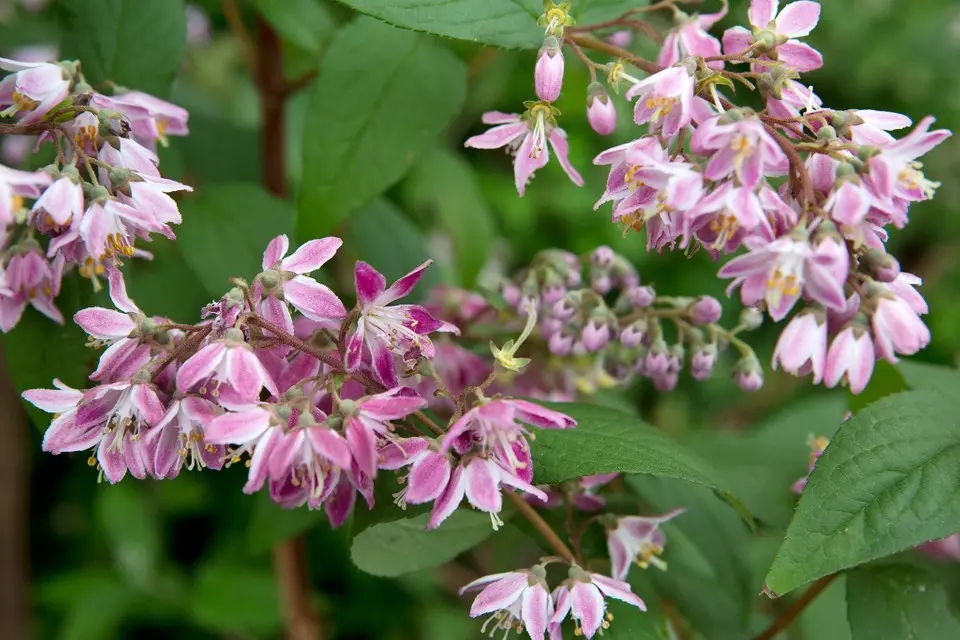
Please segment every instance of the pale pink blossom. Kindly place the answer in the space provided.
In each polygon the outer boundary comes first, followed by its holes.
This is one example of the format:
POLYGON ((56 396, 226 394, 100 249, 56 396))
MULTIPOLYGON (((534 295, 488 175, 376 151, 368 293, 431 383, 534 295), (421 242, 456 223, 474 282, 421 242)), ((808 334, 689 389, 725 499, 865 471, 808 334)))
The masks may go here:
POLYGON ((51 176, 43 171, 30 172, 13 169, 0 165, 0 226, 5 227, 13 223, 15 214, 23 207, 23 198, 37 198, 41 196, 42 189, 51 183, 51 176))
POLYGON ((440 451, 434 442, 425 438, 415 437, 389 442, 379 451, 378 469, 397 470, 408 466, 408 473, 400 478, 404 485, 403 489, 395 495, 395 503, 404 508, 408 504, 422 504, 436 500, 447 486, 452 472, 452 465, 450 457, 447 453, 440 451))
POLYGON ((272 453, 283 438, 284 430, 290 420, 279 416, 266 405, 249 405, 237 411, 225 413, 215 418, 204 426, 204 443, 212 445, 235 445, 229 453, 230 463, 239 462, 243 454, 249 455, 249 466, 248 479, 242 490, 249 495, 260 490, 268 478, 270 470, 269 464, 272 453))
POLYGON ((662 570, 666 570, 666 563, 660 558, 665 546, 666 538, 659 526, 683 513, 686 509, 676 509, 660 516, 651 517, 629 516, 616 518, 615 526, 607 528, 606 535, 608 550, 611 561, 613 578, 625 581, 632 563, 644 569, 648 568, 651 564, 662 570))
MULTIPOLYGON (((689 56, 708 57, 719 56, 721 52, 721 44, 719 40, 707 32, 717 22, 727 14, 727 6, 725 2, 720 11, 710 14, 694 14, 690 16, 677 11, 675 20, 677 24, 667 34, 657 59, 657 63, 662 67, 668 67, 674 65, 682 59, 689 56)), ((723 68, 723 61, 708 62, 709 67, 718 70, 723 68)))
POLYGON ((825 363, 824 384, 831 388, 843 382, 849 386, 851 393, 858 394, 862 392, 869 381, 873 371, 876 358, 872 337, 866 327, 856 324, 850 324, 837 334, 830 346, 825 363))
POLYGON ((528 570, 521 570, 484 576, 464 586, 459 593, 480 590, 471 607, 469 615, 473 618, 490 614, 481 628, 481 632, 492 636, 499 630, 503 630, 505 635, 514 630, 521 634, 525 629, 531 640, 543 640, 549 623, 554 613, 554 603, 546 582, 546 572, 543 565, 537 565, 528 570))
POLYGON ((307 504, 311 509, 317 509, 334 493, 340 476, 351 467, 351 454, 346 439, 327 425, 306 422, 279 436, 277 442, 271 446, 268 468, 271 499, 287 509, 307 504))
POLYGON ((7 107, 0 112, 0 116, 10 117, 21 113, 21 123, 29 123, 38 121, 52 109, 66 98, 69 92, 70 82, 65 69, 58 64, 46 62, 22 62, 0 57, 0 69, 15 72, 0 81, 0 107, 7 107))
POLYGON ((84 200, 82 188, 79 183, 69 177, 65 176, 60 178, 47 187, 31 208, 29 220, 41 233, 59 232, 68 228, 74 218, 79 218, 84 212, 84 200))
POLYGON ((583 178, 570 163, 568 158, 569 150, 566 133, 556 125, 554 110, 548 105, 543 103, 535 103, 522 115, 497 112, 488 112, 483 114, 482 121, 486 124, 495 126, 484 133, 470 138, 465 143, 466 147, 481 149, 491 149, 504 148, 514 156, 515 183, 519 194, 523 197, 526 186, 537 170, 545 166, 549 160, 548 141, 556 154, 561 166, 573 183, 579 186, 583 185, 583 178))
POLYGON ((539 51, 534 73, 535 87, 536 93, 539 99, 546 102, 553 102, 558 99, 562 88, 564 71, 564 58, 557 38, 548 35, 539 51))
POLYGON ((689 237, 694 236, 708 249, 721 252, 731 252, 741 244, 746 236, 752 233, 759 227, 769 227, 761 199, 753 190, 746 187, 735 187, 730 181, 726 181, 703 198, 684 217, 684 228, 685 243, 689 242, 689 237))
MULTIPOLYGON (((895 199, 911 202, 929 199, 933 194, 938 184, 926 179, 921 170, 922 165, 916 161, 953 134, 947 130, 928 131, 934 121, 933 117, 925 117, 910 134, 881 148, 880 152, 869 160, 869 183, 886 210, 896 211, 895 199)), ((899 226, 905 221, 905 215, 899 226)))
POLYGON ((783 330, 775 348, 773 359, 774 371, 780 367, 795 376, 802 376, 812 372, 814 384, 819 384, 823 377, 827 346, 827 326, 826 319, 816 312, 804 312, 796 316, 783 330))
POLYGON ((751 0, 748 16, 753 32, 739 26, 728 29, 723 35, 723 52, 730 55, 741 54, 754 44, 756 54, 777 60, 800 72, 812 71, 822 66, 823 61, 820 53, 808 45, 797 40, 810 34, 819 21, 820 11, 819 3, 807 0, 800 0, 788 4, 778 13, 778 0, 751 0))
POLYGON ((588 88, 587 109, 587 120, 592 129, 599 135, 610 135, 616 129, 617 119, 616 108, 611 98, 599 83, 595 83, 588 88))
POLYGON ((694 80, 689 71, 681 66, 673 66, 656 73, 632 85, 625 95, 628 100, 637 99, 634 114, 634 121, 638 124, 650 123, 651 131, 660 131, 665 138, 671 138, 677 134, 681 128, 686 127, 691 122, 691 107, 694 95, 694 80))
POLYGON ((210 393, 219 404, 229 409, 244 407, 259 400, 261 391, 264 387, 274 398, 280 395, 275 383, 249 345, 244 341, 242 333, 236 329, 229 329, 223 338, 210 343, 186 360, 176 373, 176 389, 183 394, 197 389, 202 394, 210 393))
POLYGON ((152 460, 153 475, 159 479, 176 478, 184 466, 189 470, 208 468, 219 470, 223 465, 225 450, 224 445, 212 444, 204 441, 204 427, 216 418, 218 414, 215 403, 197 396, 189 395, 173 400, 163 416, 145 438, 145 444, 152 460))
POLYGON ((19 322, 28 304, 58 324, 64 324, 64 318, 53 302, 60 290, 65 261, 62 255, 55 257, 51 263, 37 248, 11 254, 4 270, 0 271, 0 329, 5 333, 14 328, 19 322))
POLYGON ((372 478, 376 474, 377 462, 378 438, 390 439, 392 428, 389 421, 402 419, 426 406, 426 401, 413 393, 410 389, 403 387, 396 387, 385 392, 364 397, 354 401, 343 399, 339 401, 338 410, 344 419, 346 436, 350 451, 360 470, 372 478))
POLYGON ((646 612, 646 604, 632 592, 628 583, 595 573, 590 573, 573 564, 569 571, 569 577, 554 592, 555 612, 551 620, 551 637, 559 638, 559 625, 568 615, 574 622, 576 635, 582 635, 590 640, 599 631, 610 627, 612 616, 605 613, 606 607, 605 598, 612 598, 624 602, 646 612))
POLYGON ((900 361, 897 355, 912 355, 929 344, 931 338, 929 330, 917 313, 907 301, 893 294, 884 293, 876 300, 871 319, 872 332, 877 356, 893 363, 900 361))
POLYGON ((151 147, 158 141, 165 145, 167 144, 167 136, 184 136, 189 133, 187 123, 189 115, 186 109, 145 93, 137 91, 129 91, 109 97, 95 93, 90 102, 101 108, 119 111, 125 115, 131 126, 131 133, 140 144, 151 147))
POLYGON ((750 189, 756 189, 765 176, 785 175, 789 164, 786 156, 776 141, 766 130, 763 124, 756 116, 744 114, 738 119, 732 119, 727 113, 718 115, 701 123, 692 137, 691 144, 697 153, 708 155, 713 152, 704 171, 704 176, 711 180, 719 180, 732 174, 736 175, 742 185, 750 189))

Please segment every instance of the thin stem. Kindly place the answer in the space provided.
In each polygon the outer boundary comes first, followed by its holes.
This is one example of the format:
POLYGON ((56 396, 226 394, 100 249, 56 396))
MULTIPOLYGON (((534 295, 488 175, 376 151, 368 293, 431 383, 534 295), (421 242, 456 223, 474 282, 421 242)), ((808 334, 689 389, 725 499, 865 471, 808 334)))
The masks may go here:
POLYGON ((342 365, 337 359, 330 355, 322 352, 316 349, 306 342, 295 336, 287 333, 282 329, 276 326, 257 315, 250 314, 245 316, 245 321, 270 332, 280 343, 312 356, 325 364, 338 371, 343 371, 342 365))
POLYGON ((236 0, 221 0, 221 5, 224 16, 232 32, 239 42, 241 47, 243 58, 251 74, 254 74, 256 57, 256 52, 251 39, 243 22, 236 0))
POLYGON ((431 418, 421 411, 411 414, 421 422, 436 435, 441 436, 447 432, 443 428, 436 424, 431 418))
POLYGON ((517 509, 543 537, 554 552, 564 560, 573 564, 577 562, 574 554, 553 529, 525 499, 517 494, 513 493, 506 493, 507 497, 517 509))
POLYGON ((316 77, 318 72, 315 68, 286 83, 284 90, 284 96, 287 97, 309 85, 316 77))
POLYGON ((596 68, 601 66, 591 60, 576 43, 567 36, 565 36, 564 41, 584 63, 589 70, 591 83, 596 82, 597 79, 596 74, 596 68))
POLYGON ((571 41, 584 48, 599 51, 615 57, 620 58, 632 64, 638 68, 648 73, 652 74, 661 70, 661 67, 656 63, 634 55, 632 52, 596 38, 590 35, 582 33, 569 33, 566 37, 571 41))
POLYGON ((754 640, 771 640, 778 634, 789 627, 793 622, 816 597, 826 589, 839 574, 831 574, 820 579, 816 582, 797 600, 785 611, 776 618, 770 626, 754 638, 754 640))

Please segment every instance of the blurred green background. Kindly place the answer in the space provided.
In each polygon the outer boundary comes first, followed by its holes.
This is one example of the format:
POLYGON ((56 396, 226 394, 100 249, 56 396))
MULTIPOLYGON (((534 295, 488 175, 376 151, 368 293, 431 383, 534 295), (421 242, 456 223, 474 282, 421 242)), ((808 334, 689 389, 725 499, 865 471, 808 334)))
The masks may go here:
MULTIPOLYGON (((281 635, 280 614, 270 559, 270 546, 294 533, 306 531, 316 603, 333 638, 460 640, 479 634, 454 590, 479 574, 512 568, 538 554, 520 530, 510 526, 482 546, 442 568, 390 581, 366 575, 351 566, 347 531, 330 531, 322 513, 280 511, 261 497, 242 494, 243 472, 184 473, 175 481, 98 484, 83 455, 53 457, 40 453, 43 422, 29 432, 29 554, 32 637, 78 640, 110 638, 272 638, 281 635)), ((391 233, 381 232, 380 218, 367 211, 343 230, 382 261, 391 262, 397 237, 439 260, 436 279, 471 286, 477 275, 483 284, 529 260, 538 250, 557 246, 581 253, 605 243, 634 260, 644 280, 668 295, 712 294, 725 301, 727 316, 735 319, 738 307, 723 296, 724 283, 715 277, 717 266, 706 256, 648 255, 640 235, 623 237, 606 210, 592 211, 606 174, 590 162, 600 150, 637 136, 624 100, 617 98, 621 122, 615 135, 603 140, 589 130, 584 114, 587 73, 571 54, 559 107, 571 144, 571 160, 587 180, 583 190, 572 185, 554 162, 541 170, 521 200, 516 194, 508 155, 464 150, 461 141, 483 129, 478 116, 488 109, 515 111, 532 95, 533 53, 495 51, 458 42, 436 40, 470 65, 467 103, 437 145, 388 193, 391 233)), ((808 41, 824 53, 826 67, 806 77, 829 107, 893 110, 918 120, 929 112, 947 129, 960 127, 960 4, 949 0, 846 0, 825 2, 820 25, 808 41)), ((191 110, 190 137, 174 140, 160 155, 164 172, 195 186, 197 194, 183 203, 185 239, 193 212, 205 211, 204 190, 230 184, 232 206, 238 209, 282 208, 278 202, 254 200, 240 183, 257 181, 259 108, 255 89, 217 0, 194 5, 209 22, 209 36, 199 35, 187 50, 169 99, 191 110)), ((954 137, 927 157, 924 172, 943 183, 934 201, 915 206, 907 229, 893 232, 891 247, 905 269, 923 276, 933 342, 920 359, 952 365, 960 347, 960 137, 954 137)), ((770 372, 765 389, 747 397, 729 381, 730 361, 724 360, 711 380, 697 385, 686 379, 674 393, 663 395, 640 385, 609 401, 638 408, 647 420, 676 435, 703 429, 751 429, 816 405, 832 417, 846 396, 814 391, 809 382, 770 372)), ((132 290, 141 308, 186 322, 212 296, 185 264, 177 244, 157 242, 157 262, 131 264, 132 290)), ((297 0, 299 21, 275 25, 282 33, 288 78, 316 67, 337 27, 352 18, 348 8, 323 0, 297 0)), ((52 330, 33 314, 4 343, 16 383, 25 367, 33 385, 45 385, 69 359, 50 344, 40 355, 30 350, 52 330)), ((62 42, 55 9, 30 12, 11 0, 0 3, 0 55, 15 57, 21 47, 62 42)), ((792 637, 844 638, 844 600, 838 585, 816 604, 792 637)), ((297 193, 301 178, 302 120, 310 93, 306 90, 291 99, 286 129, 290 190, 297 193)), ((777 440, 794 477, 804 471, 806 432, 832 429, 807 416, 777 440)), ((228 239, 245 231, 232 223, 230 208, 222 212, 223 242, 183 244, 183 250, 207 252, 214 263, 234 250, 228 239)), ((778 328, 766 326, 753 337, 762 359, 768 362, 778 328)), ((746 1, 733 0, 722 28, 745 21, 746 1)), ((240 3, 247 23, 270 2, 240 3)), ((656 49, 638 39, 631 48, 652 58, 656 49)), ((349 273, 341 269, 330 276, 349 291, 349 273)), ((83 339, 67 328, 74 352, 83 348, 83 339)), ((68 288, 63 296, 80 299, 89 294, 68 288)))

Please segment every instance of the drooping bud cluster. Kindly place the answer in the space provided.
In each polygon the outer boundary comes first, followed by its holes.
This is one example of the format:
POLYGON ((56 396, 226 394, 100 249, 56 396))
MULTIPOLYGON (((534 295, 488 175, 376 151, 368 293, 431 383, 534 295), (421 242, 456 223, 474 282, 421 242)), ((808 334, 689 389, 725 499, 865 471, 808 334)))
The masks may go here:
POLYGON ((0 80, 0 116, 17 120, 8 130, 13 133, 36 135, 36 145, 50 144, 56 149, 57 161, 39 172, 25 172, 0 166, 0 225, 3 231, 3 259, 0 268, 0 330, 7 332, 17 324, 28 303, 59 324, 64 321, 54 302, 64 274, 74 267, 95 283, 107 268, 119 266, 124 258, 150 256, 134 246, 137 238, 149 239, 152 233, 175 237, 170 225, 180 224, 180 211, 169 193, 192 190, 186 185, 161 177, 155 152, 156 142, 166 143, 167 135, 186 135, 188 113, 179 107, 140 92, 117 89, 113 96, 102 95, 86 84, 78 62, 29 63, 0 58, 0 68, 13 73, 0 80))

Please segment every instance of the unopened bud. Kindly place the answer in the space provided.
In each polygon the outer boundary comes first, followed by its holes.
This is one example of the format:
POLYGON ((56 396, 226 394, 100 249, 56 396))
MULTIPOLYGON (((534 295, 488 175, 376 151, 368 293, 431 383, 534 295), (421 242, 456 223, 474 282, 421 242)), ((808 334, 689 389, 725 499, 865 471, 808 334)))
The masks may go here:
POLYGON ((666 343, 662 340, 657 340, 651 347, 644 360, 644 369, 647 375, 652 376, 665 373, 670 369, 670 358, 666 343))
POLYGON ((688 310, 692 320, 695 324, 702 325, 713 324, 719 320, 722 314, 722 307, 719 301, 715 298, 711 296, 701 296, 698 300, 691 305, 688 310))
POLYGON ((551 353, 558 356, 567 356, 571 351, 574 340, 572 335, 567 334, 561 330, 551 335, 548 341, 548 348, 551 353))
POLYGON ((836 129, 829 125, 823 125, 817 132, 817 140, 835 140, 837 137, 837 133, 836 129))
POLYGON ((595 352, 600 350, 609 342, 610 336, 610 331, 609 326, 605 323, 600 323, 592 319, 585 327, 581 336, 581 340, 585 348, 589 352, 595 352))
POLYGON ((759 390, 763 384, 763 374, 761 366, 755 355, 749 354, 740 358, 735 366, 733 374, 733 378, 736 383, 742 390, 750 392, 759 390))
POLYGON ((638 309, 650 307, 656 299, 656 291, 651 286, 635 286, 628 289, 626 293, 628 300, 633 307, 638 309))
POLYGON ((748 331, 753 331, 763 325, 763 314, 757 307, 746 307, 741 312, 739 318, 739 325, 748 331))
POLYGON ((559 97, 563 83, 564 67, 564 59, 557 38, 552 36, 546 37, 540 50, 535 68, 535 90, 539 99, 546 102, 555 102, 559 97))
POLYGON ((588 122, 593 130, 600 135, 610 135, 615 130, 617 117, 616 109, 610 97, 598 82, 594 82, 588 87, 587 108, 587 116, 588 122))
POLYGON ((900 273, 900 266, 897 260, 887 253, 878 249, 871 249, 866 252, 861 260, 861 267, 870 275, 878 281, 887 283, 895 281, 900 273))
POLYGON ((648 325, 646 319, 638 319, 621 331, 620 336, 620 341, 623 346, 631 348, 639 346, 642 342, 647 331, 648 325))
POLYGON ((701 381, 706 379, 710 376, 717 361, 717 349, 716 345, 711 343, 698 347, 691 358, 690 369, 691 376, 696 380, 701 381))
POLYGON ((608 246, 603 245, 594 250, 591 256, 591 264, 598 268, 607 270, 613 266, 616 255, 614 251, 608 246))

